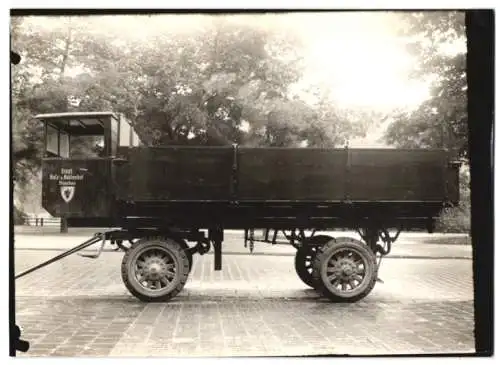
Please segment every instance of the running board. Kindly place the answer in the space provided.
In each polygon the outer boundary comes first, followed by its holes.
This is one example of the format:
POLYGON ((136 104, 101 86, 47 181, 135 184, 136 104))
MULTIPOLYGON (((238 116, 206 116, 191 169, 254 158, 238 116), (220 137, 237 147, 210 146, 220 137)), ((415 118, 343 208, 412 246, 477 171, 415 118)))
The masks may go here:
POLYGON ((82 250, 102 240, 102 245, 100 249, 97 254, 91 255, 81 255, 84 257, 97 258, 100 254, 104 246, 105 241, 111 234, 117 231, 110 231, 112 232, 97 233, 94 237, 71 249, 38 265, 27 270, 15 276, 15 279, 18 279, 26 275, 44 267, 60 260, 66 257, 82 250))

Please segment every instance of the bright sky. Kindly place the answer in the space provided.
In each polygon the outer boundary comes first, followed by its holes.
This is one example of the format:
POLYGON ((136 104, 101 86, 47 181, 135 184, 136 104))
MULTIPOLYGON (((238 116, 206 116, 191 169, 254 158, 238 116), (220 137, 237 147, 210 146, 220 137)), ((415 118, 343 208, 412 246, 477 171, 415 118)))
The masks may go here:
POLYGON ((304 81, 322 82, 330 87, 334 98, 341 105, 347 107, 366 107, 386 111, 399 107, 415 107, 428 97, 428 84, 409 79, 409 75, 416 63, 406 51, 404 41, 397 34, 398 20, 394 14, 378 13, 348 13, 292 15, 297 18, 294 22, 306 41, 308 45, 307 62, 308 68, 304 81))

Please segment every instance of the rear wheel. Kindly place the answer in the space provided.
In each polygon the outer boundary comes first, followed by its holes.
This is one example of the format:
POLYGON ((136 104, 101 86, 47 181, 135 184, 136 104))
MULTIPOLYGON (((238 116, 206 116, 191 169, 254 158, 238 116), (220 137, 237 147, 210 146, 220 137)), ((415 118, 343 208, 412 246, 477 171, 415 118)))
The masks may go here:
POLYGON ((315 287, 315 282, 312 273, 313 267, 312 267, 314 259, 317 253, 317 248, 324 245, 333 238, 329 236, 320 235, 313 237, 307 239, 299 249, 298 247, 295 257, 295 269, 298 276, 305 284, 313 288, 315 287))
POLYGON ((312 274, 317 290, 331 300, 339 302, 355 302, 360 300, 367 296, 373 289, 376 282, 378 271, 375 254, 370 249, 367 245, 360 241, 350 238, 336 238, 319 249, 313 263, 313 267, 312 274))
POLYGON ((157 238, 153 239, 141 240, 141 243, 134 244, 126 253, 123 258, 121 272, 123 281, 130 293, 142 301, 150 302, 155 301, 166 301, 171 299, 177 295, 184 287, 189 275, 189 261, 185 250, 181 245, 173 240, 166 238, 157 238))

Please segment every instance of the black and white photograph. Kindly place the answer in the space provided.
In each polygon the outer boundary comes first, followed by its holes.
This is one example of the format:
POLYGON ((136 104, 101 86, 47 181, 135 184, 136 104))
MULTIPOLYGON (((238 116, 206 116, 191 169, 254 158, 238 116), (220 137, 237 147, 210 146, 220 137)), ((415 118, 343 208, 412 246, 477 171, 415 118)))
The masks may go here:
MULTIPOLYGON (((25 358, 54 357, 158 357, 162 358, 324 356, 466 355, 478 353, 474 262, 485 271, 475 256, 475 234, 483 234, 482 251, 492 247, 491 186, 471 181, 478 159, 491 170, 490 157, 479 158, 471 148, 470 122, 481 123, 481 131, 493 131, 492 100, 487 110, 488 85, 472 74, 470 48, 484 46, 469 37, 474 30, 485 43, 493 39, 487 24, 493 16, 458 10, 244 11, 205 10, 177 11, 31 11, 10 9, 10 51, 12 261, 11 332, 15 337, 14 356, 25 358), (472 206, 482 209, 484 229, 471 225, 472 206), (480 82, 485 94, 472 109, 471 89, 480 82), (486 118, 472 117, 469 111, 478 109, 486 118)), ((473 70, 493 67, 485 55, 473 70)), ((493 144, 488 140, 475 144, 492 154, 493 144)), ((483 293, 490 293, 492 277, 484 282, 483 293)))

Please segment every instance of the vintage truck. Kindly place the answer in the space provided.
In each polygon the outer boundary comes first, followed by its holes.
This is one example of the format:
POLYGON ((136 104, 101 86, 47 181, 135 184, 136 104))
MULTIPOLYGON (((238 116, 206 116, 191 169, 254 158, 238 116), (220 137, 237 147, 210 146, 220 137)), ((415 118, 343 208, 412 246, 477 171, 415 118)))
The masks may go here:
POLYGON ((444 207, 456 205, 459 201, 458 164, 451 153, 445 150, 395 149, 248 148, 235 145, 218 147, 152 146, 145 145, 129 120, 113 112, 38 114, 45 129, 45 148, 43 162, 43 206, 52 216, 64 218, 69 227, 99 227, 105 230, 73 249, 16 276, 18 278, 98 242, 113 242, 125 252, 121 267, 122 278, 130 293, 144 301, 162 301, 171 299, 183 289, 189 275, 195 253, 204 254, 213 249, 215 270, 221 270, 221 249, 225 229, 246 230, 245 240, 253 244, 253 229, 285 231, 296 249, 295 268, 302 281, 333 301, 355 302, 369 294, 377 281, 380 262, 402 230, 422 230, 433 231, 436 219, 444 207), (360 239, 315 234, 316 231, 331 231, 340 227, 359 231, 360 239), (84 138, 99 139, 100 151, 92 154, 75 147, 84 138))

